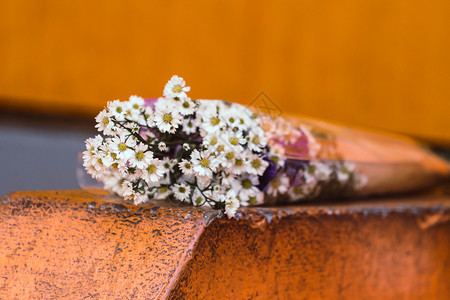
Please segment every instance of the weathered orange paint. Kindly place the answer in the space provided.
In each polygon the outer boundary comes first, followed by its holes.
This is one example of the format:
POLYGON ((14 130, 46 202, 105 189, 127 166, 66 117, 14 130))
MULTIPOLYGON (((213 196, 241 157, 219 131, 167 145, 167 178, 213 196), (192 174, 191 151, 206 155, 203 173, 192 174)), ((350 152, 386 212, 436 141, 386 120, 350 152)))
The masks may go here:
POLYGON ((0 8, 0 110, 4 107, 42 112, 97 114, 108 101, 119 98, 124 100, 135 93, 144 97, 159 97, 165 83, 174 73, 184 77, 192 88, 191 98, 222 99, 249 105, 262 90, 286 113, 299 113, 341 122, 385 129, 450 142, 450 87, 449 83, 450 73, 450 0, 366 0, 344 0, 318 1, 296 0, 281 1, 239 0, 226 1, 192 0, 152 1, 144 0, 122 1, 114 0, 92 1, 88 0, 68 1, 51 0, 33 1, 1 0, 0 8))
POLYGON ((439 194, 328 204, 324 203, 279 207, 241 208, 236 219, 229 219, 218 212, 162 202, 154 202, 148 205, 136 206, 122 202, 101 191, 55 191, 51 192, 18 192, 5 196, 0 203, 0 298, 58 298, 131 299, 135 298, 180 299, 318 299, 450 299, 450 195, 439 194))

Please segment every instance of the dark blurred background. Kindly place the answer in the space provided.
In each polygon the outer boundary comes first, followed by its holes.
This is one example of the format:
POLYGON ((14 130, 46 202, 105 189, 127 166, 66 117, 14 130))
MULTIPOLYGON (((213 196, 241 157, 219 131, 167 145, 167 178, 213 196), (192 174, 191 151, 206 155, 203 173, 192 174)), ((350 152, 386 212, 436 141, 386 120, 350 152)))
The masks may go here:
POLYGON ((93 118, 110 99, 126 99, 133 94, 149 97, 161 96, 164 83, 174 74, 183 76, 192 88, 190 95, 194 98, 216 98, 248 104, 263 90, 284 113, 303 114, 352 125, 367 126, 406 134, 446 148, 450 143, 450 0, 411 0, 277 1, 121 1, 1 0, 0 9, 0 194, 16 190, 77 188, 75 176, 76 154, 84 148, 83 139, 95 134, 93 118))

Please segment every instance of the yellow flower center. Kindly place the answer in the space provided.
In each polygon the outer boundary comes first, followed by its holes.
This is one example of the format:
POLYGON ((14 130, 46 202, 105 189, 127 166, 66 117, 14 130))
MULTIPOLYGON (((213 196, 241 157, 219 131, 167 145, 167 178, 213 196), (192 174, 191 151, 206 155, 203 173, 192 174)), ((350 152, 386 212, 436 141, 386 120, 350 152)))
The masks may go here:
POLYGON ((187 109, 187 108, 191 107, 190 106, 188 102, 184 102, 182 106, 187 109))
POLYGON ((152 174, 156 172, 156 166, 152 164, 148 166, 147 170, 149 174, 152 174))
POLYGON ((173 116, 169 113, 165 114, 163 116, 163 122, 167 123, 171 123, 173 119, 173 116))
POLYGON ((179 187, 179 189, 178 189, 180 193, 185 193, 186 189, 183 187, 179 187))
POLYGON ((184 167, 187 169, 191 169, 191 164, 189 163, 185 163, 184 167))
POLYGON ((225 155, 226 159, 230 160, 234 158, 234 153, 233 152, 229 152, 225 155))
POLYGON ((204 158, 202 159, 201 159, 200 163, 202 167, 209 167, 210 163, 210 161, 208 159, 204 158))
POLYGON ((252 140, 252 143, 255 144, 259 144, 260 142, 260 140, 258 136, 254 136, 252 140))
POLYGON ((136 159, 140 161, 143 160, 144 156, 144 154, 141 150, 140 152, 137 152, 135 156, 136 156, 136 159))
POLYGON ((179 93, 183 90, 182 89, 181 85, 177 85, 173 87, 172 90, 174 93, 179 93))
POLYGON ((201 204, 201 203, 203 199, 201 197, 197 197, 195 200, 195 202, 197 205, 201 204))
POLYGON ((276 178, 277 179, 272 180, 271 185, 273 188, 278 188, 281 184, 281 183, 280 179, 276 178))
POLYGON ((210 143, 212 144, 210 145, 216 145, 217 143, 217 137, 214 137, 212 138, 210 143))
POLYGON ((127 145, 124 143, 120 143, 118 147, 121 152, 122 150, 122 152, 126 150, 127 149, 127 145))
POLYGON ((239 144, 239 140, 235 137, 231 137, 230 140, 229 140, 232 145, 238 145, 239 144))
POLYGON ((248 189, 252 187, 252 182, 248 179, 244 179, 242 182, 242 187, 246 189, 248 189))
POLYGON ((134 104, 133 107, 134 109, 138 109, 139 107, 139 105, 138 104, 134 104))
POLYGON ((243 160, 241 159, 236 159, 235 161, 235 165, 238 166, 242 166, 243 162, 243 160))
POLYGON ((251 164, 253 168, 258 169, 261 165, 261 164, 260 160, 256 159, 252 161, 251 164))
POLYGON ((217 117, 212 117, 210 121, 211 125, 215 126, 219 124, 220 123, 220 119, 217 117))
POLYGON ((105 117, 105 119, 104 117, 102 121, 104 125, 108 125, 109 123, 109 118, 105 117))
POLYGON ((117 113, 121 113, 123 111, 122 108, 123 107, 117 107, 116 110, 117 113))
POLYGON ((220 152, 224 151, 224 147, 225 149, 224 145, 220 145, 217 147, 217 151, 220 152))

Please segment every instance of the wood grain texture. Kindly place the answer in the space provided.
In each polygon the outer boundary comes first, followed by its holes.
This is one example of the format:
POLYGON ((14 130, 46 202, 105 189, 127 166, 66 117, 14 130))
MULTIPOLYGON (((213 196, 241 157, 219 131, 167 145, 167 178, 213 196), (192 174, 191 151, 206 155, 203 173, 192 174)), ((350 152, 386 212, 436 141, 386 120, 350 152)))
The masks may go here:
POLYGON ((230 219, 215 211, 209 211, 159 202, 140 207, 117 201, 103 192, 67 191, 48 192, 18 192, 5 196, 0 203, 0 298, 11 299, 35 298, 118 299, 150 298, 165 299, 324 299, 449 299, 450 292, 450 196, 435 195, 362 201, 338 204, 307 204, 299 206, 245 208, 238 210, 237 219, 230 219))
POLYGON ((191 94, 193 98, 222 99, 248 104, 263 90, 284 113, 299 113, 347 123, 374 127, 450 142, 450 84, 450 55, 450 2, 446 0, 346 1, 188 1, 59 1, 55 0, 33 1, 4 0, 0 2, 0 108, 13 107, 45 112, 95 115, 110 99, 124 99, 133 94, 152 97, 161 95, 164 84, 173 73, 184 76, 193 88, 191 94))

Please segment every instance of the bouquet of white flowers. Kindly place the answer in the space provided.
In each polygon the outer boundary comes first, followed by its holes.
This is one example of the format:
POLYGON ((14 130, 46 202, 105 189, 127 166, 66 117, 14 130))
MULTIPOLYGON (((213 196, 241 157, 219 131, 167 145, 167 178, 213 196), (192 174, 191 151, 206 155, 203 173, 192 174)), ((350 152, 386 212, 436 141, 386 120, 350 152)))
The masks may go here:
MULTIPOLYGON (((162 99, 145 99, 135 96, 124 102, 117 100, 108 103, 107 107, 96 116, 97 128, 103 134, 86 140, 86 150, 83 154, 84 167, 91 176, 104 183, 104 188, 138 204, 151 199, 175 199, 196 206, 209 206, 216 209, 223 209, 229 217, 233 217, 240 206, 285 202, 357 194, 368 182, 368 175, 356 170, 355 163, 338 153, 339 141, 330 130, 322 130, 317 124, 308 126, 308 121, 290 120, 286 118, 268 118, 238 104, 217 100, 192 100, 186 94, 190 89, 182 78, 174 75, 165 86, 162 99)), ((370 190, 360 194, 371 194, 370 190)))

